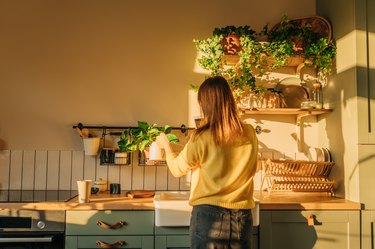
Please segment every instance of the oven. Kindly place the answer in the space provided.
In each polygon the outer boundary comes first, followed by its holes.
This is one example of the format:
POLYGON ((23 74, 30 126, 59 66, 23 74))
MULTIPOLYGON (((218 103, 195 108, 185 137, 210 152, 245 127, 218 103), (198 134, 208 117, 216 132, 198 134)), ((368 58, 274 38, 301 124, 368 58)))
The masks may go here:
POLYGON ((5 249, 14 249, 18 248, 29 249, 47 249, 51 248, 56 249, 64 249, 65 211, 55 211, 49 210, 45 211, 35 210, 0 210, 0 248, 5 249))
POLYGON ((5 249, 63 249, 65 238, 65 210, 28 210, 20 208, 10 209, 5 209, 1 210, 1 203, 25 203, 26 205, 37 202, 66 202, 77 195, 77 191, 63 190, 0 190, 0 248, 5 249))

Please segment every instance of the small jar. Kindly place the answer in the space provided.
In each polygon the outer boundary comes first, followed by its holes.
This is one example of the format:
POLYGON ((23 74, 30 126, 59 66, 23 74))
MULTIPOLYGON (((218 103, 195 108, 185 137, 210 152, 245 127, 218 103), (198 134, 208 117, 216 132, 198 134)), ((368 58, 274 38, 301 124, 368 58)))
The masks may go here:
POLYGON ((267 105, 266 107, 269 108, 279 108, 281 107, 281 103, 280 96, 279 92, 277 91, 273 88, 268 88, 267 91, 266 95, 267 105))
POLYGON ((98 188, 100 193, 101 192, 107 191, 108 187, 108 185, 107 181, 103 181, 102 177, 101 179, 100 177, 98 181, 94 181, 93 186, 94 187, 98 188))

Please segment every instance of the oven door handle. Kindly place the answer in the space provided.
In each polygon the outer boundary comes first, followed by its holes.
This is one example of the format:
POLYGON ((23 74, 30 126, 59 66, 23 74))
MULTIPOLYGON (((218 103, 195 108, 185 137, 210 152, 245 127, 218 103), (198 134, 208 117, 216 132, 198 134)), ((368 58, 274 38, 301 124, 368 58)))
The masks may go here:
POLYGON ((28 242, 35 243, 48 243, 52 242, 53 238, 54 237, 13 237, 10 237, 6 238, 0 238, 0 244, 3 243, 30 243, 28 242))

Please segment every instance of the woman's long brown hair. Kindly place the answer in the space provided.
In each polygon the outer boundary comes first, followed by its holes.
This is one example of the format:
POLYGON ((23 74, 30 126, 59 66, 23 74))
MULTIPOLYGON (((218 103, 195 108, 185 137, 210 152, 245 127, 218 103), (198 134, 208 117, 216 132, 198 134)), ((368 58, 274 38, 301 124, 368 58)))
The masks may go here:
POLYGON ((242 124, 237 112, 236 104, 231 90, 225 78, 218 76, 214 76, 206 79, 199 88, 198 95, 198 101, 201 107, 204 116, 200 126, 196 130, 194 137, 198 136, 205 131, 209 130, 213 137, 215 144, 220 146, 225 144, 229 144, 235 140, 243 136, 244 133, 242 124))

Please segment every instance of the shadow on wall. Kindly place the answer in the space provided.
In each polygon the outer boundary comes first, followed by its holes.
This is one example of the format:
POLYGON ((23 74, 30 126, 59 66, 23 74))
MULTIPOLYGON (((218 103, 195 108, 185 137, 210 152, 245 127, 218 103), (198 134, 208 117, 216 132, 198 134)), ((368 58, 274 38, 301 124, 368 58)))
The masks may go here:
POLYGON ((6 141, 5 141, 2 139, 0 139, 0 150, 4 149, 7 145, 6 141))
MULTIPOLYGON (((347 183, 345 179, 346 163, 350 163, 344 159, 347 150, 345 141, 344 139, 345 133, 343 125, 344 119, 343 115, 347 107, 347 102, 350 97, 349 89, 346 89, 348 85, 353 83, 344 84, 350 79, 354 79, 353 70, 349 70, 336 74, 334 78, 329 83, 330 86, 325 89, 324 95, 329 97, 328 101, 330 106, 334 111, 329 115, 327 117, 326 128, 325 126, 328 142, 328 146, 332 153, 333 158, 336 163, 331 172, 330 177, 336 181, 334 192, 335 192, 336 196, 344 197, 349 193, 346 193, 345 186, 347 183)), ((357 132, 353 130, 352 133, 357 132)))

